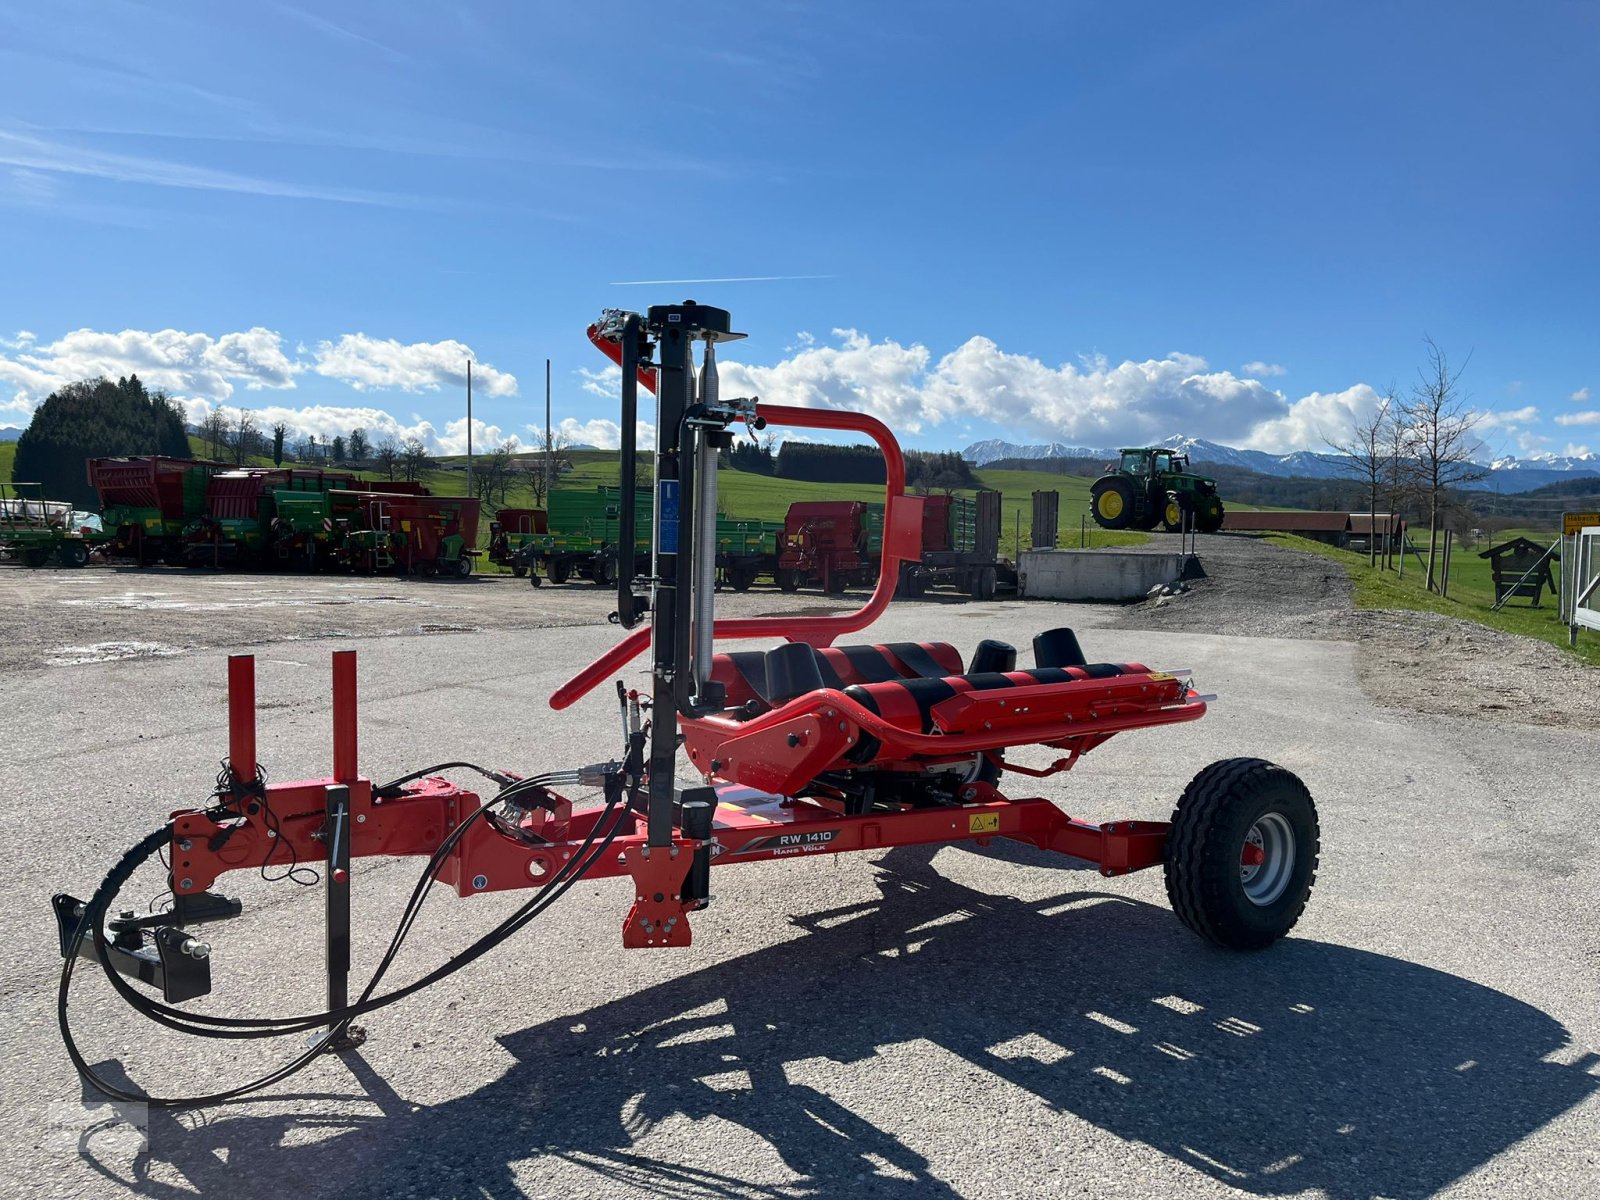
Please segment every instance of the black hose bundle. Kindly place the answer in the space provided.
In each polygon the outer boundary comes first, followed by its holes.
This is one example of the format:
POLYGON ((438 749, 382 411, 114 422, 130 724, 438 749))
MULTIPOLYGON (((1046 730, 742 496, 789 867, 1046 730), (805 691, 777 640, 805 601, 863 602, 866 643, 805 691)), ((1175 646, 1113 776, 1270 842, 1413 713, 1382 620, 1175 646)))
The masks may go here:
MULTIPOLYGON (((356 1002, 336 1010, 274 1018, 228 1018, 188 1012, 149 998, 124 979, 111 963, 103 923, 114 899, 136 870, 158 854, 171 838, 170 823, 156 829, 132 848, 111 868, 84 909, 67 946, 58 991, 58 1026, 69 1057, 86 1082, 112 1099, 168 1108, 192 1107, 229 1101, 273 1085, 306 1067, 357 1017, 395 1003, 460 970, 510 938, 547 909, 599 861, 629 817, 629 808, 621 803, 634 772, 616 771, 604 777, 605 807, 576 854, 565 862, 534 897, 465 949, 421 978, 383 994, 373 995, 395 959, 439 873, 467 829, 494 808, 529 791, 541 789, 553 777, 540 776, 514 781, 457 826, 431 855, 416 884, 387 949, 356 1002), (84 1058, 72 1034, 68 1014, 69 989, 84 938, 92 937, 103 972, 114 989, 138 1012, 160 1025, 195 1036, 228 1039, 252 1039, 326 1031, 310 1048, 284 1066, 264 1076, 219 1092, 187 1097, 158 1097, 122 1089, 96 1073, 84 1058)), ((444 767, 435 767, 375 789, 379 794, 444 767)))

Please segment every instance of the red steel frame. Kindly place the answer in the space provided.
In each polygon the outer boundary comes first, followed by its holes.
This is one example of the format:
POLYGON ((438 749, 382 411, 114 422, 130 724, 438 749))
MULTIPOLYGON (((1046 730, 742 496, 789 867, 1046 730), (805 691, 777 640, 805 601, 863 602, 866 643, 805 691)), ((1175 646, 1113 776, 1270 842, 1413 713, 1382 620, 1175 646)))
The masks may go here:
MULTIPOLYGON (((350 855, 358 857, 430 855, 481 803, 480 796, 437 777, 410 784, 396 798, 382 798, 355 768, 356 726, 355 653, 345 650, 334 654, 334 714, 335 770, 333 778, 272 784, 259 794, 244 789, 238 815, 224 816, 189 809, 173 813, 172 872, 175 891, 198 895, 229 871, 325 860, 326 787, 337 782, 350 787, 350 855)), ((783 797, 736 785, 723 785, 712 839, 713 865, 919 844, 1009 838, 1097 863, 1108 877, 1161 864, 1167 824, 1129 821, 1099 826, 1070 818, 1045 798, 1009 799, 987 784, 969 784, 963 807, 914 809, 847 817, 817 801, 783 797)), ((462 895, 540 886, 575 855, 605 810, 574 812, 564 800, 551 812, 539 810, 529 831, 545 841, 533 844, 506 835, 484 821, 475 821, 440 868, 439 879, 462 895)), ((688 913, 699 904, 679 898, 698 841, 679 839, 676 853, 649 855, 643 815, 627 810, 606 856, 585 873, 589 879, 633 875, 637 897, 624 929, 626 946, 688 945, 688 913)), ((230 761, 240 779, 254 778, 254 658, 242 654, 229 659, 230 761)), ((328 886, 346 886, 347 879, 331 879, 328 886)))
MULTIPOLYGON (((688 913, 705 902, 683 898, 683 885, 696 851, 709 847, 713 865, 908 845, 1008 838, 1094 862, 1106 877, 1161 864, 1168 824, 1128 821, 1099 825, 1072 819, 1044 797, 1009 799, 986 782, 965 785, 959 807, 912 808, 847 815, 825 798, 796 798, 792 794, 841 761, 865 734, 881 743, 873 765, 911 771, 981 753, 996 759, 1006 746, 1042 743, 1068 752, 1044 772, 1005 763, 1016 774, 1043 776, 1071 768, 1080 756, 1122 730, 1197 719, 1207 708, 1182 680, 1134 665, 1122 675, 1061 685, 1016 686, 998 691, 961 691, 932 710, 938 733, 912 732, 833 689, 813 691, 746 722, 715 716, 681 720, 690 758, 707 778, 737 779, 720 785, 710 844, 682 836, 651 854, 643 815, 625 807, 606 856, 587 869, 586 877, 633 876, 636 896, 623 928, 625 946, 688 945, 688 913)), ((437 777, 410 784, 396 797, 381 797, 357 769, 356 655, 346 650, 333 655, 333 778, 273 785, 256 792, 255 683, 252 656, 229 659, 230 756, 238 797, 233 816, 189 810, 173 814, 172 875, 176 892, 196 895, 229 870, 325 860, 326 788, 335 783, 348 786, 351 857, 429 855, 482 804, 478 795, 437 777)), ((883 565, 875 592, 862 609, 843 615, 718 620, 718 638, 782 637, 822 647, 875 621, 893 599, 899 559, 918 556, 922 502, 904 494, 904 459, 889 428, 863 414, 762 404, 768 422, 866 433, 883 449, 887 467, 883 565)), ((552 811, 536 810, 522 831, 533 839, 513 837, 485 821, 474 821, 442 865, 438 877, 461 895, 541 886, 576 855, 606 810, 575 811, 558 797, 552 811)), ((565 708, 634 659, 650 642, 647 628, 632 633, 551 695, 552 708, 565 708)))

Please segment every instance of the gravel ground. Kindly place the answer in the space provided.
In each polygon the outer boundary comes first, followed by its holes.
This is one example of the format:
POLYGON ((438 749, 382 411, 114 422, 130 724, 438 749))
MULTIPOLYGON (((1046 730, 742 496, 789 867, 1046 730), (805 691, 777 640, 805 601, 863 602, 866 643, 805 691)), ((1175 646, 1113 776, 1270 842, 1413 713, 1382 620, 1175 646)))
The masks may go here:
MULTIPOLYGON (((618 943, 627 887, 615 879, 575 888, 548 917, 469 971, 368 1020, 373 1036, 360 1053, 322 1061, 265 1100, 177 1115, 86 1107, 54 1033, 55 961, 45 899, 55 890, 90 890, 119 852, 174 808, 201 801, 226 739, 220 701, 226 649, 258 653, 261 757, 276 778, 315 777, 327 769, 329 650, 360 650, 363 769, 380 779, 446 755, 536 771, 610 756, 614 712, 599 696, 559 714, 544 705, 550 690, 617 638, 592 589, 541 592, 498 579, 438 592, 385 585, 370 604, 304 602, 339 593, 340 582, 58 572, 33 576, 26 622, 15 621, 20 582, 0 575, 8 665, 0 732, 0 834, 16 903, 0 924, 0 985, 10 1032, 0 1080, 13 1134, 0 1143, 3 1194, 60 1198, 647 1197, 1575 1197, 1600 1194, 1600 857, 1590 809, 1600 733, 1429 713, 1374 702, 1361 669, 1366 642, 1260 635, 1259 614, 1176 627, 1203 588, 1159 610, 1026 603, 898 604, 862 639, 1003 637, 1023 647, 1042 627, 1075 625, 1091 657, 1187 667, 1220 698, 1202 722, 1116 737, 1067 776, 1017 782, 1085 819, 1160 819, 1203 763, 1236 754, 1272 757, 1305 779, 1322 813, 1322 857, 1316 892, 1294 936, 1265 953, 1241 956, 1204 948, 1168 912, 1159 871, 1104 881, 1078 862, 1013 847, 906 849, 717 870, 714 907, 694 919, 694 946, 670 953, 624 952, 618 943), (61 645, 156 641, 179 654, 68 662, 61 645), (166 608, 107 603, 129 591, 165 593, 166 608)), ((245 917, 210 930, 218 983, 209 1012, 305 1011, 319 1002, 321 891, 232 873, 223 890, 246 901, 245 917)), ((73 1005, 91 1059, 163 1090, 220 1084, 286 1058, 284 1045, 176 1041, 134 1017, 90 975, 73 1005)), ((395 975, 410 979, 490 926, 520 899, 512 894, 431 902, 395 975)), ((361 860, 354 873, 357 979, 370 967, 416 877, 416 861, 361 860)), ((794 597, 729 597, 729 611, 781 611, 794 597)))
POLYGON ((1474 622, 1431 613, 1396 610, 1354 610, 1349 579, 1338 564, 1314 554, 1288 549, 1254 537, 1226 535, 1201 538, 1200 556, 1207 573, 1184 594, 1161 601, 1151 599, 1118 611, 1117 627, 1227 632, 1246 636, 1357 641, 1356 672, 1368 694, 1379 704, 1417 712, 1591 730, 1600 729, 1600 671, 1547 643, 1490 629, 1474 622))

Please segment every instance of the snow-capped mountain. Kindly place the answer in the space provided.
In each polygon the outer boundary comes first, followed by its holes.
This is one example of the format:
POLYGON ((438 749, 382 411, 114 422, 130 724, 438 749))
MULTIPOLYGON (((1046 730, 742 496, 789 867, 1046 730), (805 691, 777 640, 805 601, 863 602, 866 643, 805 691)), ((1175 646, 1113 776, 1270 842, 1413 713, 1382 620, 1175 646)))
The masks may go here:
MULTIPOLYGON (((1303 450, 1281 455, 1231 447, 1203 439, 1175 435, 1152 443, 1185 452, 1198 470, 1208 465, 1237 467, 1272 476, 1325 479, 1348 478, 1350 474, 1338 455, 1303 450)), ((1600 476, 1600 454, 1569 456, 1542 454, 1523 459, 1507 456, 1482 464, 1488 475, 1472 486, 1482 490, 1521 493, 1578 475, 1600 476)), ((977 466, 1004 459, 1038 459, 1060 457, 1097 459, 1109 463, 1117 458, 1117 449, 1075 447, 1062 444, 1015 444, 997 438, 974 443, 963 451, 963 457, 977 466)))

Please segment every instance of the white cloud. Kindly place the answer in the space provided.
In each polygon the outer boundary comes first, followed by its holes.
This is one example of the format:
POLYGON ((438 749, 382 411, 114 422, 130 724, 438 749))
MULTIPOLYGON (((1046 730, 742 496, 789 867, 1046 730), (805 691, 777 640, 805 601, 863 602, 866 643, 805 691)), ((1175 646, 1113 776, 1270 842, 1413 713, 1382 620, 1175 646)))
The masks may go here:
POLYGON ((294 376, 305 368, 285 355, 280 334, 257 326, 247 331, 213 336, 170 329, 155 331, 125 330, 116 333, 79 329, 49 344, 39 344, 32 334, 18 333, 13 357, 0 356, 0 381, 16 388, 16 397, 35 405, 54 389, 71 381, 105 375, 112 378, 136 374, 149 386, 182 395, 199 395, 218 401, 229 399, 238 383, 251 390, 294 388, 294 376))
MULTIPOLYGON (((409 392, 436 391, 444 386, 465 389, 468 359, 476 359, 471 348, 455 340, 405 344, 393 339, 377 339, 362 333, 342 335, 337 342, 322 341, 315 350, 315 369, 318 374, 344 382, 359 391, 390 388, 409 392)), ((472 370, 474 387, 491 396, 513 396, 518 391, 515 376, 474 360, 472 370)))
POLYGON ((1566 427, 1595 425, 1600 427, 1600 410, 1590 410, 1584 412, 1558 415, 1555 419, 1557 425, 1566 427))
POLYGON ((1570 394, 1569 399, 1575 403, 1587 403, 1591 397, 1591 392, 1589 386, 1581 387, 1570 394))
MULTIPOLYGON (((603 418, 596 418, 581 422, 575 418, 566 417, 555 426, 555 435, 569 446, 590 446, 611 451, 620 448, 621 427, 618 422, 603 418)), ((653 449, 655 444, 655 430, 653 425, 641 419, 636 426, 637 444, 640 450, 653 449)), ((534 445, 542 444, 543 428, 530 425, 528 429, 534 436, 534 445)))
POLYGON ((1358 384, 1338 392, 1328 393, 1313 392, 1286 406, 1285 412, 1259 423, 1237 443, 1240 447, 1281 454, 1304 449, 1323 451, 1329 441, 1340 442, 1348 438, 1356 422, 1366 419, 1375 411, 1382 399, 1375 390, 1367 384, 1358 384))
POLYGON ((1273 377, 1286 375, 1288 372, 1286 368, 1279 364, 1256 360, 1243 364, 1241 371, 1244 375, 1258 377, 1273 377))
POLYGON ((620 398, 621 371, 619 365, 612 364, 598 371, 580 367, 577 372, 583 379, 582 389, 586 392, 607 399, 614 400, 620 398))
POLYGON ((773 366, 752 366, 725 360, 719 363, 723 396, 758 396, 770 402, 819 408, 860 409, 879 417, 898 431, 917 433, 927 424, 939 424, 950 412, 946 397, 931 390, 926 375, 930 352, 921 345, 904 346, 892 341, 876 342, 854 329, 834 329, 837 346, 808 345, 773 366))
POLYGON ((1499 428, 1514 431, 1518 426, 1538 419, 1540 410, 1535 406, 1529 405, 1509 412, 1482 412, 1477 414, 1477 428, 1482 431, 1499 428))
MULTIPOLYGON (((415 392, 464 387, 470 347, 454 340, 408 344, 351 333, 319 344, 310 363, 303 345, 287 351, 282 334, 262 327, 216 335, 175 330, 103 332, 81 328, 45 345, 27 330, 0 342, 0 395, 10 391, 0 410, 27 416, 53 390, 76 380, 137 374, 148 387, 165 389, 185 410, 190 421, 198 425, 214 407, 237 404, 236 391, 284 391, 296 388, 297 377, 309 371, 346 383, 358 391, 386 388, 415 392)), ((294 429, 294 436, 330 437, 360 425, 402 438, 419 435, 436 454, 465 452, 465 419, 447 424, 442 433, 418 417, 404 423, 376 406, 320 405, 297 408, 249 403, 263 429, 282 419, 294 429)), ((515 376, 474 362, 474 389, 491 398, 516 395, 515 376)), ((501 440, 501 430, 477 422, 474 427, 475 450, 480 439, 487 448, 501 440)))
POLYGON ((1564 456, 1571 457, 1584 458, 1589 456, 1595 452, 1586 444, 1568 443, 1562 452, 1564 456))

